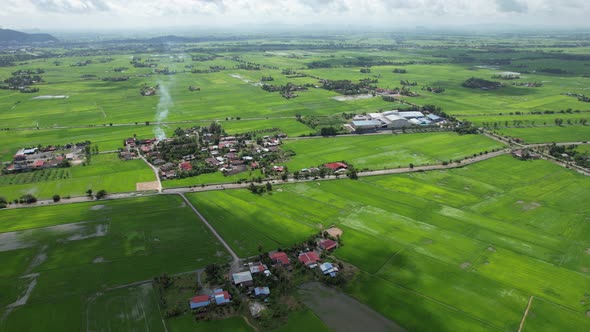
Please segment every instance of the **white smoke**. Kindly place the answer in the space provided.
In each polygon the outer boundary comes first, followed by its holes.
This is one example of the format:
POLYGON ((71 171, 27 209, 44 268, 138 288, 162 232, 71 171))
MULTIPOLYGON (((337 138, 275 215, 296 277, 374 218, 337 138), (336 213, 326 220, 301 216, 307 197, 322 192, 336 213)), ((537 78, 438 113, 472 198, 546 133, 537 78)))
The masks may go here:
POLYGON ((159 101, 157 106, 156 119, 157 125, 155 129, 154 128, 154 133, 158 141, 166 139, 166 135, 164 131, 161 127, 160 123, 166 120, 170 109, 173 105, 172 99, 169 92, 167 83, 161 81, 157 81, 158 89, 159 101))

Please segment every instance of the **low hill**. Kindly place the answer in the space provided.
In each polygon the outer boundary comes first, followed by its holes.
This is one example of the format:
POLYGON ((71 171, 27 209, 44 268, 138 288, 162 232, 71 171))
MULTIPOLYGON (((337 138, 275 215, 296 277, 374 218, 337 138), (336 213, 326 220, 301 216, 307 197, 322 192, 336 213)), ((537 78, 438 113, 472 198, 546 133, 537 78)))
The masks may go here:
POLYGON ((59 40, 49 34, 41 33, 30 34, 13 30, 7 29, 0 29, 0 43, 22 43, 45 42, 56 42, 59 40))

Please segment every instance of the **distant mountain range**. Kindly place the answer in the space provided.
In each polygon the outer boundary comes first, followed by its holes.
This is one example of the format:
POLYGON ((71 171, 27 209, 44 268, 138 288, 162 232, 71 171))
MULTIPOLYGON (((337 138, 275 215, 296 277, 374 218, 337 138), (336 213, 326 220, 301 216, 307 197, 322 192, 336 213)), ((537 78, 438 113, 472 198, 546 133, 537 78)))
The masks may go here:
POLYGON ((49 34, 41 33, 37 33, 31 34, 17 31, 8 29, 0 29, 0 43, 14 43, 18 44, 25 43, 53 42, 57 42, 59 40, 49 34))

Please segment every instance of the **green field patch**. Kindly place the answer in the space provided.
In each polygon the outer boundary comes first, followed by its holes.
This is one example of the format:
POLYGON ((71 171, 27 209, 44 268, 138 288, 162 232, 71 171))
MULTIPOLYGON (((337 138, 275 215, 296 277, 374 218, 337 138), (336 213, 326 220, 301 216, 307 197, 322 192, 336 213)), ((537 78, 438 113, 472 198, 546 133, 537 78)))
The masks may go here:
POLYGON ((87 190, 91 189, 96 192, 104 188, 108 193, 136 191, 136 183, 153 181, 155 177, 152 170, 141 160, 121 161, 116 154, 103 154, 93 156, 90 166, 77 166, 66 169, 62 178, 56 179, 52 174, 59 174, 62 169, 35 171, 28 173, 2 176, 2 182, 0 182, 0 194, 10 200, 17 198, 25 194, 32 194, 41 199, 51 198, 55 193, 63 196, 83 196, 87 190), (23 181, 18 179, 34 177, 37 180, 23 181))
POLYGON ((115 330, 136 331, 142 330, 149 331, 164 331, 165 327, 159 311, 157 295, 151 283, 110 292, 92 295, 86 301, 85 319, 86 325, 83 330, 96 331, 111 331, 115 330))
POLYGON ((166 320, 167 330, 171 332, 183 332, 187 331, 208 332, 228 331, 245 332, 250 332, 254 331, 245 321, 243 317, 233 317, 222 320, 204 321, 196 321, 192 315, 185 315, 183 316, 166 320))
POLYGON ((584 312, 585 306, 581 303, 590 289, 590 278, 579 273, 563 268, 558 267, 552 264, 520 255, 503 249, 498 249, 493 252, 487 251, 473 267, 475 271, 483 276, 514 287, 529 294, 535 295, 577 311, 584 312))
POLYGON ((505 330, 513 330, 518 329, 522 311, 526 307, 528 300, 527 295, 515 289, 472 273, 467 269, 463 269, 459 266, 446 264, 419 254, 410 252, 401 252, 390 260, 376 275, 391 282, 422 294, 428 294, 429 297, 480 318, 505 330), (492 318, 499 316, 503 317, 501 324, 492 318), (452 280, 451 286, 448 281, 452 280))
MULTIPOLYGON (((22 296, 26 283, 34 279, 36 284, 24 305, 8 315, 8 324, 26 324, 18 312, 40 313, 47 308, 46 304, 58 305, 67 298, 81 298, 103 292, 110 287, 151 279, 163 273, 176 273, 195 270, 208 264, 226 262, 230 259, 222 245, 214 238, 208 229, 189 208, 183 205, 180 196, 151 196, 149 197, 101 202, 98 206, 95 202, 28 208, 26 221, 15 224, 13 219, 16 209, 0 211, 0 224, 5 232, 26 232, 32 244, 30 248, 6 251, 23 260, 19 261, 0 253, 4 268, 0 283, 15 284, 15 279, 23 286, 0 300, 8 304, 22 296), (21 279, 23 275, 35 276, 21 279)), ((66 311, 60 311, 59 315, 74 315, 73 322, 84 316, 84 309, 79 303, 66 311)), ((130 303, 125 304, 123 295, 118 301, 132 308, 130 303)))
POLYGON ((283 148, 294 151, 296 155, 286 164, 291 171, 312 167, 329 162, 346 160, 358 169, 376 169, 406 167, 411 163, 416 164, 433 164, 452 159, 463 158, 474 154, 502 147, 499 143, 481 136, 471 135, 460 136, 454 133, 431 133, 427 134, 387 135, 361 136, 291 140, 285 142, 283 148))
POLYGON ((370 306, 385 316, 400 324, 408 330, 423 331, 487 331, 502 330, 486 322, 442 303, 432 300, 425 296, 399 286, 397 286, 386 280, 361 272, 353 282, 347 287, 347 293, 370 306), (416 317, 428 317, 428 319, 416 319, 416 317))
POLYGON ((563 142, 571 142, 586 141, 590 140, 590 126, 574 125, 573 126, 567 125, 562 126, 533 127, 523 128, 504 128, 496 130, 502 135, 518 138, 527 143, 540 143, 563 142))
MULTIPOLYGON (((295 220, 286 215, 282 215, 271 208, 257 208, 253 205, 257 197, 245 190, 239 191, 218 191, 205 193, 198 193, 186 195, 191 201, 210 222, 240 256, 250 256, 256 254, 260 245, 266 251, 275 249, 282 246, 289 246, 304 239, 319 230, 313 223, 309 223, 303 218, 295 220), (276 225, 280 225, 282 232, 276 232, 276 225), (241 227, 234 227, 237 223, 241 227)), ((281 210, 276 206, 275 209, 281 210)))
MULTIPOLYGON (((560 331, 580 331, 590 329, 590 319, 587 314, 582 314, 543 300, 538 298, 534 298, 529 312, 524 325, 523 331, 527 332, 534 331, 547 332, 559 330, 560 331)), ((587 305, 587 309, 590 309, 590 305, 587 305)), ((588 304, 588 300, 584 301, 588 304)))

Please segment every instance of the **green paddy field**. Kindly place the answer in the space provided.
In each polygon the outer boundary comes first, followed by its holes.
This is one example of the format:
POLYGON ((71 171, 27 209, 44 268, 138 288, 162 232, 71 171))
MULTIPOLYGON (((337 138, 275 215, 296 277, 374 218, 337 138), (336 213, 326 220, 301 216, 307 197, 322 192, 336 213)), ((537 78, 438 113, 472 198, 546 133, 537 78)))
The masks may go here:
POLYGON ((410 330, 469 331, 502 331, 517 330, 531 295, 532 307, 524 331, 536 331, 540 325, 546 330, 584 330, 590 328, 590 319, 585 315, 590 309, 590 256, 587 252, 590 244, 587 240, 590 212, 584 203, 588 198, 588 178, 545 161, 521 162, 507 155, 458 169, 390 176, 366 177, 359 181, 339 180, 284 185, 276 188, 272 193, 259 196, 244 190, 223 191, 189 194, 190 199, 240 255, 254 255, 259 245, 268 250, 287 246, 305 239, 322 227, 335 225, 344 229, 343 246, 337 250, 336 256, 362 269, 356 279, 349 284, 346 292, 410 330))
POLYGON ((2 264, 0 271, 0 284, 3 291, 0 297, 3 318, 0 327, 2 331, 104 330, 163 330, 157 299, 150 283, 116 290, 111 288, 153 278, 165 272, 171 274, 196 270, 214 262, 221 263, 230 261, 229 254, 178 196, 158 196, 103 202, 93 202, 32 208, 25 211, 17 209, 0 211, 0 260, 2 264), (9 308, 13 304, 24 298, 26 304, 9 308))

